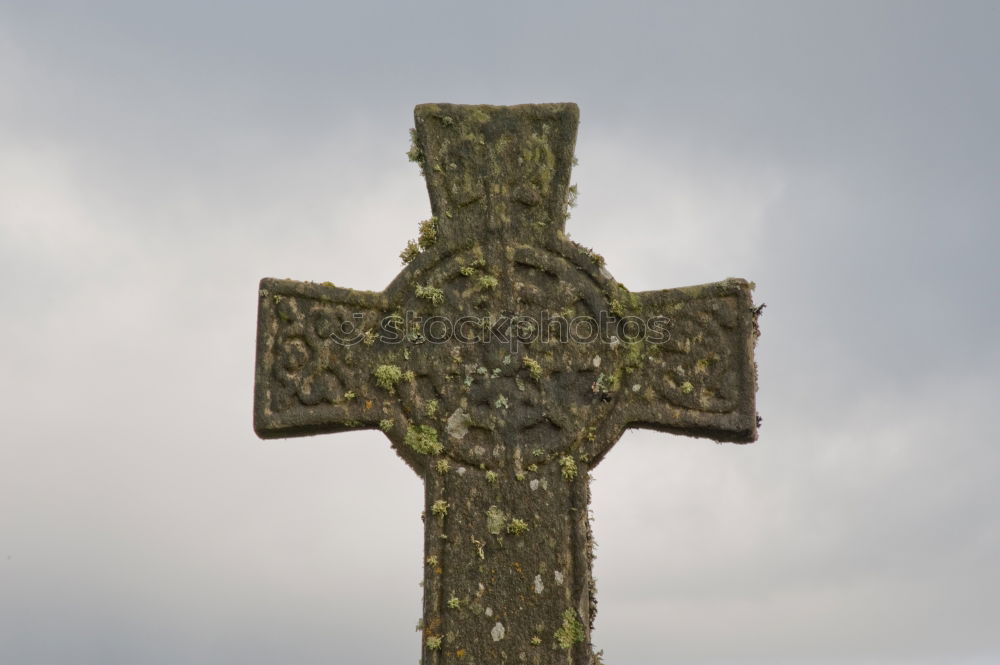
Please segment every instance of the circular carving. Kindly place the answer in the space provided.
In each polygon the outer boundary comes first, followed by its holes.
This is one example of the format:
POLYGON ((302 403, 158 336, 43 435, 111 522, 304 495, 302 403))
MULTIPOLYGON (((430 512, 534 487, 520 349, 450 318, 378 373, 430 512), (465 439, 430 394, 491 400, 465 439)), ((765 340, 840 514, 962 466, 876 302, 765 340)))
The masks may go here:
MULTIPOLYGON (((475 466, 520 457, 524 465, 568 451, 574 443, 589 436, 614 405, 610 389, 619 366, 614 317, 609 312, 606 291, 610 282, 594 266, 572 261, 564 253, 521 246, 510 260, 492 263, 479 247, 454 254, 422 267, 417 287, 399 305, 407 315, 406 367, 416 373, 412 391, 401 390, 399 396, 404 412, 413 425, 435 427, 446 456, 475 466), (428 287, 441 291, 438 303, 425 296, 428 287)), ((567 243, 567 255, 577 250, 567 243)))

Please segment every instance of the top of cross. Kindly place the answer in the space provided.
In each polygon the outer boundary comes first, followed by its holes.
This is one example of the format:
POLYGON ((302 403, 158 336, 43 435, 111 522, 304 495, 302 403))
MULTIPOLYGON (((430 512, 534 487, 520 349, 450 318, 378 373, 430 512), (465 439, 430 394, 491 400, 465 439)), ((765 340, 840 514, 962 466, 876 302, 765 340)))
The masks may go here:
POLYGON ((438 219, 440 243, 446 246, 463 246, 487 236, 533 244, 563 229, 579 112, 575 103, 512 106, 425 104, 416 107, 411 158, 421 164, 426 181, 433 215, 438 219))

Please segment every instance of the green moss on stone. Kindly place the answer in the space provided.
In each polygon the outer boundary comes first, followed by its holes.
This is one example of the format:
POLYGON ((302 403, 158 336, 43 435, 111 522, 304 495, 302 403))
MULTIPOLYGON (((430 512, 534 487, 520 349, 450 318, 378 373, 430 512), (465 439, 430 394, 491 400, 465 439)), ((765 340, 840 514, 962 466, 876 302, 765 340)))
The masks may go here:
POLYGON ((416 452, 425 455, 437 455, 444 451, 443 445, 438 441, 437 434, 437 430, 432 427, 425 425, 416 425, 410 427, 407 431, 404 438, 404 443, 416 452))
POLYGON ((494 505, 489 507, 486 514, 487 522, 487 528, 490 533, 494 535, 498 535, 502 532, 507 519, 506 516, 501 509, 494 505))
POLYGON ((477 107, 470 110, 468 117, 471 121, 484 124, 490 121, 490 115, 481 107, 477 107))
POLYGON ((571 455, 564 455, 559 458, 559 464, 561 469, 561 473, 564 479, 569 480, 575 479, 578 474, 578 470, 576 461, 571 455))
POLYGON ((420 249, 427 250, 436 243, 438 235, 438 221, 437 217, 431 217, 430 219, 420 222, 418 240, 420 249))
POLYGON ((508 533, 515 535, 518 535, 530 529, 526 521, 518 518, 513 518, 508 525, 507 528, 508 533))
POLYGON ((409 161, 417 163, 422 166, 424 165, 425 157, 422 153, 417 144, 417 137, 415 128, 409 129, 410 135, 410 147, 407 154, 409 161))
POLYGON ((563 622, 561 627, 555 631, 554 636, 557 643, 561 649, 568 650, 575 644, 583 642, 585 638, 585 634, 583 626, 572 609, 566 609, 563 614, 563 622))
POLYGON ((444 294, 441 289, 428 285, 418 285, 415 286, 415 295, 419 298, 430 300, 435 305, 441 305, 444 301, 444 294))
POLYGON ((434 502, 431 507, 431 511, 432 515, 442 518, 447 515, 449 507, 450 507, 448 502, 442 499, 439 499, 434 502))
POLYGON ((409 239, 405 248, 399 254, 400 258, 404 264, 409 263, 415 259, 420 253, 420 248, 417 242, 409 239))
POLYGON ((523 358, 523 365, 528 371, 532 379, 539 382, 542 377, 543 373, 543 368, 539 362, 527 356, 523 358))
POLYGON ((395 365, 385 364, 377 366, 373 373, 376 383, 376 385, 391 393, 395 393, 395 387, 403 378, 403 372, 401 368, 395 365))

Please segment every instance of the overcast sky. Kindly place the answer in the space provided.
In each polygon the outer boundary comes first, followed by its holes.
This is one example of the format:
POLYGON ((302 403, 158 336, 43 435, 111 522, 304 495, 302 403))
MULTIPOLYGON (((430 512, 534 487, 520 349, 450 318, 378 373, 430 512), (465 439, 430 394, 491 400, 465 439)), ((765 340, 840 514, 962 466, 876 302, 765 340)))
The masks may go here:
POLYGON ((405 157, 414 104, 575 101, 582 109, 574 177, 581 194, 568 229, 575 239, 602 252, 613 275, 636 291, 740 277, 754 280, 765 309, 759 346, 761 437, 752 447, 630 431, 593 474, 599 613, 593 639, 612 665, 980 665, 1000 663, 1000 447, 997 440, 1000 215, 1000 5, 994 2, 559 2, 61 2, 0 0, 0 662, 13 665, 286 665, 415 663, 419 656, 422 490, 378 431, 262 443, 250 430, 257 281, 271 275, 381 290, 400 269, 398 253, 430 211, 423 179, 405 157))

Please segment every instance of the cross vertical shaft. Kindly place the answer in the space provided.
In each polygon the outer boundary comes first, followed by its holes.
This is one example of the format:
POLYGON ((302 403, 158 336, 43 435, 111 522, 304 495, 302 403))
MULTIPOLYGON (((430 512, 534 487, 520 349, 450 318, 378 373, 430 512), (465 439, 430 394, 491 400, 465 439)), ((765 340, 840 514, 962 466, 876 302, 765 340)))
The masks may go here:
POLYGON ((425 661, 437 663, 493 662, 499 651, 525 663, 589 663, 589 618, 591 613, 590 538, 587 516, 588 480, 586 474, 566 479, 554 461, 520 478, 512 469, 487 481, 485 471, 473 468, 463 474, 452 473, 429 479, 426 484, 427 506, 424 615, 425 661), (447 514, 435 516, 433 506, 443 498, 448 503, 447 514), (434 644, 441 638, 440 650, 425 649, 428 642, 434 644))

